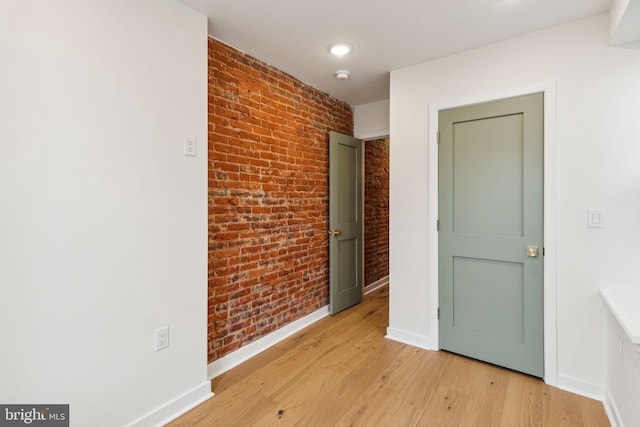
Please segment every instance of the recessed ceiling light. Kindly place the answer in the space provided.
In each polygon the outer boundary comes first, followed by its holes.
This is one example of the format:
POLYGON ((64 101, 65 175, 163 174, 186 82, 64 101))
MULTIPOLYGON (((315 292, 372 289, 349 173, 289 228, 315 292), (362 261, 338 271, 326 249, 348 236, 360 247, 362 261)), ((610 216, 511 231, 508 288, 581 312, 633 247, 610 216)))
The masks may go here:
POLYGON ((336 43, 330 46, 330 52, 334 55, 338 56, 342 56, 347 54, 351 52, 352 48, 350 44, 344 43, 336 43))
POLYGON ((347 70, 340 70, 335 72, 335 77, 340 80, 347 80, 350 76, 350 72, 347 70))

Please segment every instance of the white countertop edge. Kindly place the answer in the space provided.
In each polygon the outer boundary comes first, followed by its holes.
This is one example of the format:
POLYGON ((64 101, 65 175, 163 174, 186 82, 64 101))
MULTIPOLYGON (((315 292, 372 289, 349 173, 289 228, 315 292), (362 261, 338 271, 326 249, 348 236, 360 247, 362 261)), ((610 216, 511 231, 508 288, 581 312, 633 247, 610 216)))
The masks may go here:
POLYGON ((617 320, 633 344, 640 347, 640 292, 616 290, 617 289, 601 289, 600 292, 603 299, 613 315, 617 320))

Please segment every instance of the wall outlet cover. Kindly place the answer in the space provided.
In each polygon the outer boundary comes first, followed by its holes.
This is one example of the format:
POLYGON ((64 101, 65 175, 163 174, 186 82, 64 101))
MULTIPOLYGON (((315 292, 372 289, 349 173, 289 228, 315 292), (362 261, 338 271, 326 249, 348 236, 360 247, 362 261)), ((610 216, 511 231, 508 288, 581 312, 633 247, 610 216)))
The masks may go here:
POLYGON ((169 347, 169 326, 165 326, 160 328, 155 331, 155 350, 156 352, 169 347))
POLYGON ((193 136, 185 136, 184 141, 184 155, 187 156, 191 156, 195 157, 196 155, 196 138, 193 136))

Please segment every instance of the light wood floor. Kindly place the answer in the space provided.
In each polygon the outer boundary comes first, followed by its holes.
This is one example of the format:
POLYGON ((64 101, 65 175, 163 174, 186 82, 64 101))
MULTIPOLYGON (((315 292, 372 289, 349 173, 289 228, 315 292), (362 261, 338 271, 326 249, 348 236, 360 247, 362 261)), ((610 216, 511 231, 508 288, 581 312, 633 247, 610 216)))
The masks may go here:
POLYGON ((430 352, 383 338, 388 322, 388 288, 367 295, 362 303, 337 315, 322 320, 212 381, 212 388, 216 396, 174 421, 170 426, 429 426, 610 426, 601 403, 545 385, 542 380, 445 352, 430 352))

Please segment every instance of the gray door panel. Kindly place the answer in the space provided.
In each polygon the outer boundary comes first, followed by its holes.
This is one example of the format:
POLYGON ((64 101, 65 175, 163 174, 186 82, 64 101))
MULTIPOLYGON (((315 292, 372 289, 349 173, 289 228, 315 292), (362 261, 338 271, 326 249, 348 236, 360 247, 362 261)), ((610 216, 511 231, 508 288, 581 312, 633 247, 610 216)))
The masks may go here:
POLYGON ((440 348, 537 376, 543 377, 543 284, 542 279, 543 189, 543 99, 541 93, 442 111, 439 115, 439 212, 440 348), (539 247, 539 257, 527 256, 528 246, 539 247))
POLYGON ((330 290, 330 313, 335 314, 362 301, 363 282, 362 271, 362 205, 363 201, 362 184, 362 141, 352 137, 331 131, 330 136, 329 212, 330 290))

